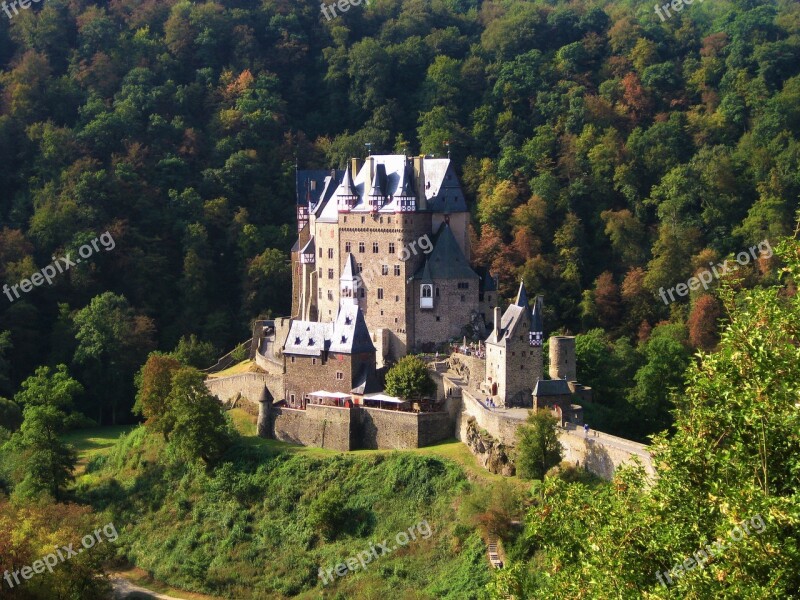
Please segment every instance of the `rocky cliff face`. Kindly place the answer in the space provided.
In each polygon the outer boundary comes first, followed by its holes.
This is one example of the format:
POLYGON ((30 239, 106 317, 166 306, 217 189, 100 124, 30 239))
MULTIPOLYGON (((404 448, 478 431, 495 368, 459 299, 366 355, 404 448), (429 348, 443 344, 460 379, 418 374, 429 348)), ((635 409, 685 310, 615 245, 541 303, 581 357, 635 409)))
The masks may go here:
POLYGON ((469 448, 478 458, 484 468, 493 473, 512 477, 515 473, 515 467, 511 459, 508 447, 501 443, 488 433, 479 428, 474 417, 470 417, 467 422, 467 433, 465 442, 469 448))

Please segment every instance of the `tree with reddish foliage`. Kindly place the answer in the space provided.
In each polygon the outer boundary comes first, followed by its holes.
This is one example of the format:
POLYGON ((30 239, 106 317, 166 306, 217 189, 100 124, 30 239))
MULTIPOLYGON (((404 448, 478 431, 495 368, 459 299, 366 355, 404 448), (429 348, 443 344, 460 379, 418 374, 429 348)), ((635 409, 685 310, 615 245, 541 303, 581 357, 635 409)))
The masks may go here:
POLYGON ((598 322, 606 330, 616 328, 619 323, 620 317, 621 302, 619 286, 613 281, 613 276, 610 272, 605 271, 595 280, 594 300, 598 322))
POLYGON ((166 440, 174 425, 174 419, 171 412, 167 408, 166 402, 172 388, 172 381, 173 375, 184 366, 173 357, 153 352, 136 377, 136 383, 138 391, 133 412, 142 416, 146 419, 146 425, 163 434, 166 440))
POLYGON ((721 308, 719 303, 715 297, 709 294, 704 294, 697 299, 693 306, 687 322, 689 330, 689 340, 692 346, 705 351, 710 351, 715 348, 719 340, 718 329, 717 322, 721 315, 721 308))

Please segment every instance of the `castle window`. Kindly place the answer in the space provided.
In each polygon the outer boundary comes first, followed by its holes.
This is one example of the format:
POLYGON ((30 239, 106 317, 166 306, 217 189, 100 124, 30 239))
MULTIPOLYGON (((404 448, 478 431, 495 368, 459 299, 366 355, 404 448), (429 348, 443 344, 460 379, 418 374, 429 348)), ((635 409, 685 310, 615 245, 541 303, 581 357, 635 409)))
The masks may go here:
POLYGON ((399 321, 397 317, 394 319, 395 324, 397 324, 399 321))
POLYGON ((321 246, 319 249, 319 257, 322 258, 323 256, 323 249, 321 246))
POLYGON ((389 266, 385 264, 381 266, 382 270, 382 275, 384 276, 388 276, 389 272, 389 266))
POLYGON ((439 298, 440 296, 440 290, 437 286, 436 291, 436 297, 439 298))
POLYGON ((382 225, 383 223, 383 217, 380 217, 379 221, 382 225))
POLYGON ((344 216, 343 218, 343 222, 346 223, 347 221, 347 216, 344 216))
POLYGON ((379 246, 378 242, 373 242, 373 247, 372 245, 373 253, 379 253, 379 246))
POLYGON ((401 274, 401 270, 400 265, 394 265, 394 275, 396 276, 400 276, 401 274))
POLYGON ((365 218, 363 215, 361 218, 361 222, 362 224, 365 223, 365 218))
POLYGON ((459 282, 458 285, 458 289, 469 289, 469 282, 459 282))
POLYGON ((351 251, 351 242, 346 242, 345 245, 345 251, 346 253, 350 253, 351 251))
POLYGON ((319 268, 318 271, 318 278, 321 279, 322 277, 322 268, 319 268))
POLYGON ((388 224, 391 224, 392 222, 392 217, 388 217, 388 224))
POLYGON ((334 270, 330 268, 328 270, 328 279, 333 279, 334 277, 334 270))
POLYGON ((334 257, 334 250, 333 248, 329 248, 328 251, 328 257, 329 259, 333 259, 334 257))
POLYGON ((378 300, 383 300, 384 298, 384 292, 382 288, 378 288, 377 292, 377 296, 378 300))
POLYGON ((389 254, 395 254, 395 243, 391 242, 389 244, 389 254))
POLYGON ((344 378, 344 373, 340 371, 337 371, 336 374, 336 379, 339 380, 343 380, 344 378))
POLYGON ((359 253, 364 253, 365 251, 365 243, 363 242, 359 242, 359 253))
POLYGON ((399 295, 396 295, 395 297, 395 301, 398 302, 399 302, 400 298, 399 295))
POLYGON ((436 321, 439 322, 441 321, 441 317, 440 316, 436 316, 436 321))
POLYGON ((296 398, 295 394, 290 394, 290 400, 292 404, 294 404, 296 399, 296 398))
POLYGON ((363 263, 357 263, 357 273, 361 273, 363 269, 363 263))
POLYGON ((292 356, 290 360, 291 363, 295 363, 296 361, 296 357, 292 356))
POLYGON ((331 290, 330 289, 327 293, 327 296, 329 301, 333 301, 333 294, 331 290))
POLYGON ((317 364, 317 360, 316 358, 312 358, 312 365, 316 365, 317 364))
POLYGON ((429 284, 424 284, 421 286, 420 297, 420 308, 424 308, 431 309, 433 308, 433 286, 429 284))
POLYGON ((359 288, 359 297, 361 298, 365 298, 365 292, 364 288, 359 288))
POLYGON ((318 291, 318 298, 321 299, 322 297, 322 291, 320 288, 318 291))

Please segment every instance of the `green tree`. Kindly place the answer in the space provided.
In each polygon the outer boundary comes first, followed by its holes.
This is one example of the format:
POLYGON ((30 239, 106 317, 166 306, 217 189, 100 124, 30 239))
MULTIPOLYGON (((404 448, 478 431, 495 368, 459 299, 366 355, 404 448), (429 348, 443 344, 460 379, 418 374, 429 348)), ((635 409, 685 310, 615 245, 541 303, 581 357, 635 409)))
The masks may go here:
POLYGON ((20 391, 14 397, 14 401, 24 408, 35 406, 52 406, 65 412, 73 408, 75 399, 84 392, 83 386, 71 377, 66 366, 60 363, 53 372, 50 367, 44 366, 37 368, 34 374, 22 382, 20 391))
POLYGON ((102 422, 104 409, 110 408, 111 422, 115 424, 132 406, 132 381, 136 370, 153 347, 153 337, 154 323, 148 318, 137 315, 124 296, 107 292, 92 299, 89 305, 77 312, 74 319, 78 344, 75 354, 75 362, 84 367, 86 377, 93 381, 94 407, 98 412, 98 422, 102 422))
POLYGON ((74 478, 72 474, 77 458, 75 451, 69 446, 60 441, 59 435, 63 434, 65 414, 55 406, 50 404, 40 405, 33 404, 25 407, 23 414, 24 418, 20 431, 14 434, 4 447, 4 453, 11 457, 15 464, 12 470, 16 485, 14 491, 16 497, 31 499, 47 494, 57 501, 61 499, 64 486, 74 478))
POLYGON ((526 425, 520 427, 517 432, 516 458, 515 463, 519 476, 528 479, 543 479, 547 471, 552 467, 560 463, 562 459, 562 447, 557 435, 557 419, 546 411, 538 411, 529 413, 526 425))
POLYGON ((8 399, 0 397, 0 427, 8 431, 13 432, 19 428, 22 422, 22 411, 18 405, 12 401, 8 399))
POLYGON ((405 399, 419 399, 431 396, 436 393, 436 385, 429 373, 427 366, 423 360, 416 356, 410 355, 404 357, 387 372, 386 379, 386 393, 405 399))
POLYGON ((177 358, 156 353, 152 353, 137 375, 135 380, 137 391, 133 412, 145 418, 147 426, 160 433, 167 439, 175 424, 175 413, 169 409, 168 399, 171 392, 173 375, 183 366, 177 358))
POLYGON ((174 415, 174 424, 170 438, 170 445, 180 456, 193 460, 200 459, 208 466, 215 464, 232 443, 233 435, 229 424, 217 399, 208 392, 204 382, 204 376, 196 369, 185 367, 175 372, 172 378, 172 388, 167 399, 167 410, 174 415))

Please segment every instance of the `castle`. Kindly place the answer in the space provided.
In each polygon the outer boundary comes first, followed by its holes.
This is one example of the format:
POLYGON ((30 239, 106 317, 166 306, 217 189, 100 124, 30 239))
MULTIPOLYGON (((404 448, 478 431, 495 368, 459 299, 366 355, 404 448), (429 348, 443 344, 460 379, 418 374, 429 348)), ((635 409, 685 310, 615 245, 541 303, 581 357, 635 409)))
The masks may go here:
POLYGON ((345 451, 362 448, 412 449, 455 438, 465 443, 483 465, 494 473, 514 474, 509 446, 516 444, 516 433, 532 409, 549 411, 558 418, 565 459, 583 465, 596 474, 609 479, 618 465, 637 457, 653 472, 646 446, 599 433, 590 438, 581 428, 583 407, 573 401, 591 402, 591 390, 577 383, 575 337, 557 335, 549 339, 549 379, 545 379, 543 360, 544 332, 543 297, 530 298, 522 283, 514 301, 502 311, 496 285, 489 273, 478 274, 470 265, 469 218, 464 196, 449 159, 378 154, 363 161, 352 159, 345 171, 297 171, 297 241, 292 250, 292 316, 259 321, 254 323, 249 372, 211 375, 205 385, 229 407, 238 403, 256 416, 258 435, 288 442, 345 451), (414 401, 385 395, 382 381, 389 366, 407 354, 423 352, 438 390, 432 398, 414 401))
POLYGON ((455 350, 471 366, 462 386, 488 409, 549 409, 563 422, 580 422, 581 407, 571 403, 575 395, 589 392, 575 382, 574 345, 555 343, 556 368, 549 371, 558 381, 543 379, 543 298, 530 299, 522 283, 514 302, 501 311, 496 284, 488 272, 481 276, 470 265, 469 214, 464 195, 450 159, 396 155, 377 155, 351 160, 344 171, 296 171, 297 240, 292 250, 292 317, 255 322, 250 356, 263 373, 262 390, 239 389, 239 393, 261 401, 260 434, 282 440, 347 450, 362 447, 416 447, 453 437, 461 389, 455 390, 444 375, 455 363, 449 359, 429 360, 432 375, 438 386, 436 397, 413 402, 385 395, 382 382, 387 369, 406 354, 451 349, 454 342, 464 340, 455 350))

